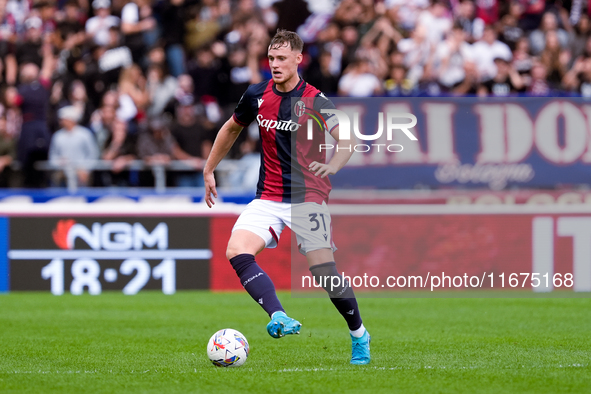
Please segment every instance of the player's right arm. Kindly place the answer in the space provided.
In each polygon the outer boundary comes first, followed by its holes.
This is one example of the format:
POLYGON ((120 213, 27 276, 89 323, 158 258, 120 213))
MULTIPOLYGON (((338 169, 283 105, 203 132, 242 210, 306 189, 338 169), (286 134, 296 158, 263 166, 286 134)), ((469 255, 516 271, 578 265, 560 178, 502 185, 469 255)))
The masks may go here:
POLYGON ((243 128, 243 127, 236 122, 232 116, 221 128, 215 140, 203 171, 205 188, 205 201, 210 208, 215 204, 213 197, 217 198, 216 184, 214 174, 214 170, 220 162, 227 154, 233 145, 243 128))

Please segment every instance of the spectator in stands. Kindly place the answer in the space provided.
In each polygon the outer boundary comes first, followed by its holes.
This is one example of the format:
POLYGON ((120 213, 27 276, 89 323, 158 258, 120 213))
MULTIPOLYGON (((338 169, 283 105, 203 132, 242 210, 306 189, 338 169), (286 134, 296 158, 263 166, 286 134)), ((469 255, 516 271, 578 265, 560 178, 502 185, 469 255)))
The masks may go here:
POLYGON ((478 72, 482 81, 486 81, 493 78, 497 73, 496 66, 494 60, 498 58, 509 62, 512 58, 512 54, 510 48, 505 44, 497 40, 497 35, 492 26, 485 26, 482 39, 472 45, 472 53, 477 66, 478 72))
POLYGON ((482 36, 484 26, 484 22, 482 19, 475 17, 475 6, 473 0, 463 0, 458 4, 456 11, 456 23, 462 26, 463 29, 466 34, 466 39, 469 44, 480 39, 482 36))
POLYGON ((99 46, 91 47, 92 58, 93 62, 88 67, 91 71, 92 75, 86 77, 94 81, 94 89, 99 98, 107 90, 112 89, 120 83, 120 78, 123 70, 132 66, 133 62, 131 52, 128 47, 121 44, 122 38, 118 27, 111 27, 109 30, 109 40, 107 46, 99 46))
POLYGON ((0 86, 6 83, 8 75, 12 75, 15 80, 17 72, 16 70, 17 66, 13 55, 10 59, 8 56, 11 48, 16 40, 16 22, 7 9, 7 0, 0 0, 0 86))
POLYGON ((121 116, 117 117, 119 110, 119 94, 115 91, 108 91, 103 97, 101 105, 91 116, 90 127, 94 134, 100 151, 104 150, 108 141, 111 137, 112 129, 114 123, 116 119, 120 120, 127 123, 129 116, 121 116))
POLYGON ((55 13, 56 15, 56 7, 54 2, 50 0, 42 0, 34 3, 33 8, 30 15, 32 16, 34 15, 39 17, 42 21, 42 30, 43 34, 51 34, 55 32, 56 28, 55 13))
POLYGON ((350 65, 343 76, 339 81, 338 90, 339 95, 353 97, 369 97, 379 95, 382 91, 381 83, 377 77, 369 72, 370 65, 366 59, 359 59, 350 65))
POLYGON ((356 56, 367 60, 369 65, 369 72, 377 77, 378 79, 383 80, 387 76, 388 70, 388 65, 385 59, 386 55, 376 44, 376 43, 370 40, 364 40, 362 39, 356 51, 356 56))
MULTIPOLYGON (((214 54, 210 46, 206 46, 196 51, 195 58, 190 62, 188 70, 188 75, 178 76, 179 86, 184 84, 187 88, 186 93, 195 94, 197 100, 206 95, 212 96, 219 95, 222 102, 226 102, 227 91, 219 89, 221 83, 225 83, 225 80, 219 80, 220 77, 229 78, 227 74, 221 72, 221 61, 214 54), (198 85, 194 86, 193 81, 200 81, 198 85), (189 77, 191 89, 188 89, 189 81, 189 77)), ((226 57, 226 44, 220 43, 223 47, 223 56, 226 57)))
POLYGON ((7 187, 11 186, 13 173, 10 166, 16 158, 16 142, 12 135, 9 134, 7 127, 7 122, 6 117, 2 115, 0 118, 0 187, 7 187))
POLYGON ((571 43, 570 47, 573 58, 576 58, 584 53, 586 44, 588 40, 591 35, 591 26, 588 14, 581 14, 578 22, 573 28, 573 33, 571 36, 571 43))
POLYGON ((147 91, 149 92, 150 104, 147 110, 148 117, 155 117, 161 115, 171 100, 173 100, 177 89, 177 82, 176 78, 166 74, 162 65, 154 64, 148 68, 147 75, 147 91))
POLYGON ((43 44, 43 66, 41 70, 34 62, 21 65, 20 78, 21 83, 18 87, 18 95, 12 97, 11 105, 19 106, 22 114, 22 126, 17 146, 17 158, 22 165, 24 187, 41 187, 44 182, 44 175, 35 169, 34 162, 46 159, 50 139, 50 135, 47 123, 47 114, 49 97, 50 79, 54 65, 54 60, 48 40, 43 44))
POLYGON ((456 85, 452 90, 452 95, 468 95, 472 96, 477 94, 480 80, 477 69, 476 64, 472 61, 464 61, 464 77, 463 81, 456 85))
POLYGON ((416 84, 423 76, 425 66, 429 60, 432 52, 432 46, 427 37, 427 27, 423 25, 419 25, 416 29, 412 31, 410 38, 403 39, 398 42, 397 50, 404 55, 404 63, 409 71, 408 77, 416 84))
POLYGON ((538 27, 539 27, 541 19, 545 9, 546 4, 546 0, 518 0, 523 6, 524 9, 522 17, 519 24, 522 29, 527 32, 530 32, 538 27))
POLYGON ((83 17, 78 4, 77 0, 68 0, 64 6, 63 13, 59 14, 60 19, 57 24, 57 28, 55 36, 55 40, 56 46, 60 49, 71 50, 82 45, 86 38, 84 28, 83 17))
POLYGON ((446 5, 442 0, 431 0, 430 6, 419 14, 417 22, 417 25, 422 25, 426 27, 428 40, 434 45, 438 45, 443 40, 447 33, 447 32, 451 30, 453 23, 446 5))
POLYGON ((108 46, 110 41, 109 32, 110 28, 119 26, 121 20, 117 17, 112 15, 110 9, 111 5, 110 0, 93 0, 92 5, 96 15, 86 21, 85 29, 89 41, 101 46, 108 46))
POLYGON ((185 0, 170 0, 165 2, 164 8, 162 12, 162 37, 165 41, 166 55, 170 72, 172 76, 177 77, 186 72, 185 59, 185 53, 183 45, 183 41, 186 33, 185 23, 187 6, 185 6, 185 0))
POLYGON ((385 0, 386 5, 390 19, 394 21, 403 30, 409 32, 413 31, 416 25, 417 19, 421 11, 425 9, 429 6, 429 0, 385 0))
POLYGON ((18 105, 17 105, 20 99, 18 99, 18 90, 14 87, 7 86, 3 91, 2 98, 2 114, 6 119, 6 125, 7 133, 17 141, 21 131, 22 123, 22 115, 18 105))
POLYGON ((137 141, 136 136, 128 133, 127 122, 119 119, 115 119, 112 125, 112 129, 101 155, 101 160, 110 161, 112 167, 111 171, 101 171, 94 174, 99 177, 100 185, 105 186, 131 186, 130 177, 130 172, 125 169, 129 163, 137 158, 136 151, 136 147, 137 141))
POLYGON ((547 71, 547 78, 549 85, 553 88, 558 88, 567 70, 568 64, 570 61, 570 51, 561 48, 558 37, 557 31, 551 30, 546 32, 546 44, 544 49, 540 55, 541 62, 545 67, 547 71))
POLYGON ((343 70, 347 68, 349 64, 353 63, 357 57, 357 51, 359 44, 360 39, 358 29, 354 26, 350 25, 348 26, 344 26, 341 31, 341 40, 344 45, 344 49, 341 69, 343 70))
MULTIPOLYGON (((175 155, 179 153, 177 144, 170 132, 169 128, 161 118, 154 118, 149 121, 147 129, 139 133, 137 141, 136 151, 139 159, 144 160, 148 165, 155 166, 166 166, 173 160, 179 158, 175 155)), ((140 186, 154 186, 154 180, 152 172, 144 171, 140 174, 140 186)), ((166 180, 172 180, 169 175, 166 180)))
POLYGON ((251 84, 260 82, 260 75, 258 72, 258 64, 252 62, 252 57, 245 48, 239 48, 228 53, 228 61, 222 72, 226 75, 226 82, 223 86, 223 88, 227 94, 226 101, 232 103, 237 103, 245 90, 251 84))
POLYGON ((516 45, 515 51, 513 53, 513 58, 512 63, 514 68, 521 74, 527 73, 531 70, 533 62, 531 55, 529 53, 529 41, 527 37, 523 37, 519 39, 516 45))
POLYGON ((543 15, 541 24, 539 28, 530 33, 530 49, 533 55, 539 55, 544 49, 547 43, 546 35, 550 32, 553 32, 557 37, 557 39, 561 48, 566 48, 569 42, 569 36, 566 31, 558 27, 558 20, 555 14, 551 12, 547 12, 543 15))
POLYGON ((591 97, 591 57, 579 57, 574 63, 573 67, 566 73, 563 79, 563 85, 565 88, 575 92, 583 97, 587 98, 591 97))
POLYGON ((339 77, 331 72, 332 54, 327 51, 322 51, 319 56, 318 61, 313 63, 308 69, 306 75, 305 80, 313 86, 317 87, 321 91, 330 96, 336 94, 338 89, 339 77))
POLYGON ((241 133, 245 135, 244 140, 239 145, 237 167, 228 177, 228 183, 237 187, 253 193, 256 192, 260 168, 260 152, 257 148, 260 146, 258 136, 258 128, 254 122, 249 128, 241 133))
POLYGON ((197 108, 190 98, 179 102, 176 111, 176 122, 173 126, 171 131, 174 138, 178 145, 175 155, 178 159, 188 161, 197 171, 176 174, 176 185, 183 187, 199 187, 204 185, 203 180, 203 175, 201 171, 212 147, 212 129, 204 127, 209 123, 202 117, 197 117, 197 108))
MULTIPOLYGON (((50 99, 51 107, 52 111, 57 112, 58 109, 65 106, 72 105, 76 107, 82 115, 78 124, 89 129, 90 125, 91 116, 95 109, 93 105, 88 98, 85 85, 79 80, 74 80, 68 88, 68 92, 67 97, 62 97, 63 91, 63 85, 62 81, 56 81, 52 88, 52 93, 50 99)), ((56 127, 53 131, 57 130, 56 127)))
POLYGON ((173 158, 173 149, 175 142, 169 130, 162 119, 156 118, 149 121, 149 125, 147 130, 140 132, 138 137, 136 150, 139 158, 149 164, 168 164, 173 158))
POLYGON ((218 4, 214 1, 208 0, 203 2, 200 12, 195 13, 192 19, 186 23, 186 27, 185 44, 191 52, 213 41, 223 30, 226 26, 226 23, 231 23, 229 2, 223 1, 218 4))
POLYGON ((402 97, 415 96, 418 92, 417 85, 413 84, 413 83, 407 76, 408 71, 405 66, 399 64, 391 67, 390 78, 386 80, 384 85, 385 89, 386 96, 395 97, 402 97))
POLYGON ((508 45, 511 50, 515 50, 518 41, 525 36, 524 31, 520 28, 518 23, 522 12, 522 6, 516 2, 512 2, 510 5, 510 12, 502 17, 498 25, 497 29, 499 32, 499 40, 508 45))
POLYGON ((89 100, 87 94, 86 88, 83 82, 79 80, 74 80, 71 84, 69 88, 69 93, 67 99, 69 105, 74 105, 82 115, 79 121, 79 124, 87 128, 90 126, 90 118, 95 108, 89 100))
POLYGON ((476 13, 477 17, 481 19, 488 26, 492 26, 498 22, 499 16, 499 6, 500 0, 489 0, 485 1, 476 1, 476 13))
POLYGON ((62 80, 56 80, 51 87, 51 91, 49 99, 49 110, 47 115, 48 119, 47 121, 49 129, 52 134, 60 128, 59 120, 57 114, 58 109, 62 107, 67 105, 67 104, 64 98, 64 84, 62 80))
MULTIPOLYGON (((317 39, 317 46, 321 56, 325 52, 330 53, 330 62, 328 66, 328 69, 332 75, 339 77, 342 72, 343 61, 345 49, 345 45, 341 39, 341 28, 335 23, 329 23, 326 27, 318 32, 317 39)), ((311 63, 315 65, 315 62, 311 63)))
MULTIPOLYGON (((58 112, 58 116, 62 125, 62 129, 58 130, 52 137, 49 152, 49 159, 52 164, 62 167, 64 171, 68 171, 70 166, 76 172, 77 180, 79 185, 88 185, 91 171, 92 161, 99 158, 99 150, 95 139, 91 131, 84 127, 77 125, 82 113, 74 106, 67 106, 62 108, 58 112)), ((53 182, 60 184, 63 176, 63 172, 57 172, 53 182)))
POLYGON ((177 82, 177 88, 174 95, 174 99, 173 104, 176 107, 177 102, 186 101, 195 101, 194 90, 194 84, 193 79, 190 75, 184 74, 178 77, 177 82))
POLYGON ((551 89, 547 81, 547 70, 545 65, 539 61, 535 60, 532 65, 530 82, 527 87, 527 91, 530 95, 535 96, 549 96, 551 92, 551 89))
POLYGON ((508 96, 525 90, 525 86, 522 78, 506 59, 502 57, 498 57, 494 59, 497 71, 497 74, 491 79, 482 83, 477 93, 481 96, 495 96, 497 97, 508 96))
POLYGON ((146 80, 139 66, 135 64, 121 71, 118 85, 119 101, 124 101, 127 106, 132 102, 138 112, 142 117, 150 101, 150 96, 146 86, 146 80))
POLYGON ((156 43, 158 36, 157 26, 156 21, 152 14, 152 10, 149 0, 133 0, 124 5, 121 12, 121 30, 124 36, 124 43, 131 50, 134 63, 139 64, 144 64, 144 57, 146 53, 146 48, 150 47, 156 43))
POLYGON ((167 57, 163 47, 160 45, 154 45, 148 52, 147 57, 148 65, 152 65, 157 64, 161 66, 166 69, 166 63, 167 57))
MULTIPOLYGON (((30 63, 35 65, 39 68, 42 68, 43 58, 43 49, 44 39, 42 31, 42 21, 39 17, 35 16, 26 19, 25 24, 26 29, 25 38, 23 42, 17 42, 16 48, 14 52, 9 54, 6 61, 8 65, 15 65, 7 67, 7 76, 6 80, 9 85, 14 85, 16 82, 17 65, 20 66, 26 63, 30 63)), ((49 36, 46 36, 45 41, 49 41, 49 36)))
POLYGON ((445 91, 449 91, 463 81, 465 77, 464 66, 464 61, 473 61, 473 58, 471 46, 465 40, 465 33, 461 25, 455 25, 448 35, 447 39, 438 46, 435 51, 433 65, 434 71, 438 77, 438 81, 445 91))

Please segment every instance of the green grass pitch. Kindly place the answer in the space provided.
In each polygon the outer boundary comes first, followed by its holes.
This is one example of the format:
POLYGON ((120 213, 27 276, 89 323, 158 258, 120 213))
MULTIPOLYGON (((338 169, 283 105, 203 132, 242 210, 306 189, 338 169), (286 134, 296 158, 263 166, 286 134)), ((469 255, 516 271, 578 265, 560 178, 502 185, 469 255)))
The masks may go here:
POLYGON ((492 299, 446 298, 360 299, 362 316, 372 336, 372 363, 367 366, 349 366, 350 340, 345 323, 327 299, 291 298, 287 292, 280 295, 288 313, 303 322, 302 335, 275 339, 268 336, 265 329, 268 318, 246 293, 181 292, 169 297, 156 292, 142 292, 134 297, 109 292, 99 296, 54 296, 44 293, 14 293, 0 296, 0 392, 126 393, 131 392, 174 393, 244 393, 297 392, 348 393, 383 392, 448 393, 465 392, 528 393, 591 392, 591 299, 492 299), (206 345, 210 336, 220 328, 235 328, 249 339, 251 352, 246 364, 239 368, 216 368, 206 358, 206 345))

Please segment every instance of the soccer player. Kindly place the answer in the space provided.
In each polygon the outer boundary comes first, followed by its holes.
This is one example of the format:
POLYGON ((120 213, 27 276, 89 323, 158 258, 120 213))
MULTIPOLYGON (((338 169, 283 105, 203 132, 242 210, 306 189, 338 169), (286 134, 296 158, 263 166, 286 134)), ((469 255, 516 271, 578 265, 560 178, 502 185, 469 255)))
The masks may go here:
MULTIPOLYGON (((269 277, 256 263, 255 256, 265 248, 275 248, 283 229, 288 226, 294 231, 300 252, 306 255, 310 270, 315 279, 328 293, 332 302, 347 322, 352 340, 352 364, 368 364, 370 360, 370 337, 362 322, 354 293, 350 285, 337 270, 334 260, 330 216, 326 203, 331 186, 327 176, 334 174, 344 166, 352 154, 352 149, 341 149, 326 163, 325 151, 320 153, 319 143, 324 143, 325 133, 315 133, 312 141, 304 140, 297 136, 300 126, 294 120, 294 113, 301 117, 306 102, 312 103, 314 112, 318 113, 323 109, 334 109, 334 104, 318 90, 300 78, 296 70, 302 59, 303 41, 296 33, 279 29, 268 47, 268 56, 272 79, 248 87, 237 106, 233 115, 220 129, 204 169, 205 200, 210 209, 215 203, 213 197, 217 197, 214 170, 230 149, 240 132, 254 120, 258 122, 262 148, 261 167, 256 197, 246 208, 235 223, 228 245, 226 255, 248 293, 271 317, 266 330, 275 339, 290 334, 299 334, 301 323, 287 316, 276 294, 274 285, 269 277), (332 287, 332 282, 332 277, 338 277, 339 287, 332 287), (292 98, 301 100, 292 105, 292 98)), ((351 147, 347 141, 338 141, 338 124, 334 115, 322 114, 327 129, 342 147, 351 147)), ((305 134, 304 124, 299 132, 305 134)))

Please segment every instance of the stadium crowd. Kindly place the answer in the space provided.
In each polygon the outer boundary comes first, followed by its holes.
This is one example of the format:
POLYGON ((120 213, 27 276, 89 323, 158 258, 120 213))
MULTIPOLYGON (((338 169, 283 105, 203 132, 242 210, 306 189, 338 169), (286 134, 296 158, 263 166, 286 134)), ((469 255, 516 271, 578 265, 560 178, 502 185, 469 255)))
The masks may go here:
MULTIPOLYGON (((271 77, 266 55, 269 38, 278 27, 299 32, 306 44, 301 73, 304 79, 327 94, 357 97, 382 96, 399 97, 457 95, 499 96, 516 95, 544 96, 565 95, 591 96, 591 28, 587 3, 580 0, 341 0, 91 0, 0 0, 0 187, 15 186, 35 187, 64 184, 59 172, 50 178, 34 164, 45 159, 57 165, 76 164, 99 158, 111 164, 108 170, 77 166, 78 183, 93 186, 148 186, 154 183, 149 171, 128 171, 127 164, 135 160, 164 165, 173 160, 183 160, 192 170, 174 173, 169 182, 177 186, 200 186, 200 173, 220 123, 229 117, 247 86, 271 77)), ((230 157, 244 160, 244 165, 234 177, 236 183, 256 176, 257 129, 252 128, 242 134, 230 157)))

